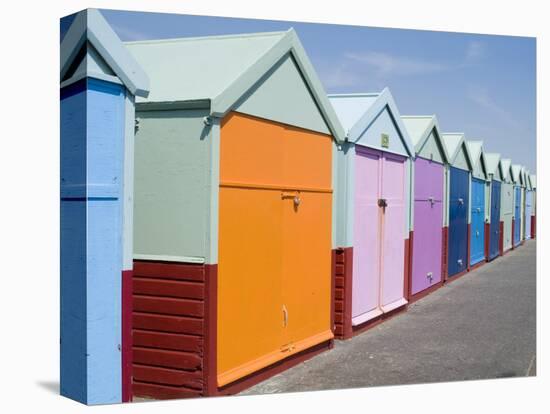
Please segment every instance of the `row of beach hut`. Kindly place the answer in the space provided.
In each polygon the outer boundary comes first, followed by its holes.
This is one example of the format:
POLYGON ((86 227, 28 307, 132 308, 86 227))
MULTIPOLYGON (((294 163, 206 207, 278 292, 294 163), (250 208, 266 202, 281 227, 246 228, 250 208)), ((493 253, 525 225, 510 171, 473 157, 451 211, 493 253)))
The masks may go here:
POLYGON ((131 42, 122 43, 96 9, 78 12, 61 45, 61 394, 88 404, 130 401, 132 397, 169 398, 233 394, 333 346, 334 339, 347 339, 399 312, 426 294, 535 237, 536 179, 528 170, 497 153, 486 153, 481 140, 468 140, 463 133, 444 133, 435 116, 402 116, 390 92, 327 95, 297 36, 294 31, 131 42))

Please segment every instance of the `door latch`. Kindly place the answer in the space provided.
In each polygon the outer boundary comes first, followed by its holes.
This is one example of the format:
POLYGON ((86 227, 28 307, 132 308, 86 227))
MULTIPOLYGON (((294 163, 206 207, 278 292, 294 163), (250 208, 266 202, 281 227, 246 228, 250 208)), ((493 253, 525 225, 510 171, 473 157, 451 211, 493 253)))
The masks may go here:
POLYGON ((385 198, 381 198, 379 199, 378 200, 378 206, 383 208, 387 207, 387 200, 385 198))
POLYGON ((287 327, 288 325, 288 311, 285 305, 282 306, 283 318, 283 327, 287 327))
POLYGON ((462 205, 463 203, 464 205, 464 199, 463 198, 459 198, 458 201, 458 203, 462 205))
POLYGON ((462 259, 458 259, 457 262, 459 265, 460 266, 464 265, 463 264, 463 260, 462 259))
POLYGON ((294 206, 297 207, 300 205, 301 201, 301 199, 299 193, 294 193, 282 192, 281 195, 281 199, 283 199, 292 198, 293 200, 294 206))
POLYGON ((428 199, 429 203, 430 202, 431 206, 432 208, 435 203, 435 200, 433 196, 430 196, 428 199))
POLYGON ((427 277, 430 282, 431 283, 433 279, 433 272, 428 272, 427 275, 427 277))

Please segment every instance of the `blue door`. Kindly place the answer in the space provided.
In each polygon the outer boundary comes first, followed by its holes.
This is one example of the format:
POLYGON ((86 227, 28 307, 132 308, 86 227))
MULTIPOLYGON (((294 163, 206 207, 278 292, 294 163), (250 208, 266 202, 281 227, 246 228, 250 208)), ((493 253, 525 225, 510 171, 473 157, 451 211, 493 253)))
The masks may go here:
POLYGON ((515 197, 514 220, 514 246, 518 246, 521 240, 520 236, 521 232, 520 233, 521 227, 521 187, 515 187, 515 197))
POLYGON ((448 249, 449 253, 448 264, 448 275, 452 276, 462 272, 467 269, 467 260, 468 240, 467 236, 468 220, 469 188, 469 172, 451 166, 450 171, 450 188, 449 211, 449 230, 448 249))
POLYGON ((485 260, 484 248, 485 234, 484 229, 485 207, 485 181, 476 178, 472 178, 472 184, 471 189, 472 193, 471 210, 471 223, 470 246, 470 264, 473 265, 485 260))
POLYGON ((500 216, 501 194, 501 183, 497 181, 492 181, 491 188, 491 215, 490 228, 489 251, 489 260, 493 259, 499 255, 500 225, 500 216))

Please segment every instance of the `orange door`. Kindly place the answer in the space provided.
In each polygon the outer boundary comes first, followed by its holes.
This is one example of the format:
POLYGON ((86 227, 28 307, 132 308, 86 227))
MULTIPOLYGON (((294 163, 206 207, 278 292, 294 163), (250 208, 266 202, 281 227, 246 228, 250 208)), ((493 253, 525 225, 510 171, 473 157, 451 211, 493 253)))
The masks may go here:
POLYGON ((285 328, 283 332, 283 352, 288 353, 298 352, 329 339, 333 336, 330 328, 331 290, 331 194, 311 191, 284 192, 292 197, 285 199, 283 210, 283 251, 282 298, 285 315, 285 328))
POLYGON ((221 187, 220 197, 219 230, 218 303, 218 375, 219 385, 224 385, 255 371, 258 366, 265 366, 277 360, 280 349, 283 320, 281 302, 281 254, 282 240, 281 235, 282 223, 280 194, 276 191, 221 187))
POLYGON ((331 137, 232 112, 222 123, 220 150, 220 167, 217 356, 219 387, 228 384, 301 350, 331 338, 330 322, 331 264, 331 168, 332 146, 331 137), (300 201, 297 205, 293 198, 299 194, 300 201))

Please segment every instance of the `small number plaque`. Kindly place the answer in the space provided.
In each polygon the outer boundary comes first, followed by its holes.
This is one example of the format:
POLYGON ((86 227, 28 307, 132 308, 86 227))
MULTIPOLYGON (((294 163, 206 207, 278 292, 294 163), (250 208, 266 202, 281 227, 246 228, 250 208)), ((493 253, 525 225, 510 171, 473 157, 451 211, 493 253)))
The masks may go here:
POLYGON ((382 133, 384 134, 381 134, 381 146, 384 148, 389 148, 389 136, 390 135, 382 133))

